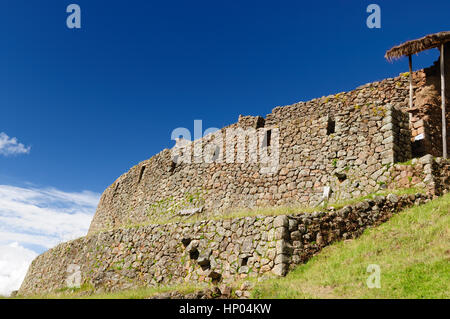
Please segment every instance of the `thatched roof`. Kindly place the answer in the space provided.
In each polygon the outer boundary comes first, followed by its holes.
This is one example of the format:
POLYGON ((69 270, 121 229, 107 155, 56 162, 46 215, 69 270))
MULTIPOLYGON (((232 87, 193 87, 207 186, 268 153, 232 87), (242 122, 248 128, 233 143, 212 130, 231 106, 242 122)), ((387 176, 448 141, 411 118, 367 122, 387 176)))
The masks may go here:
POLYGON ((438 32, 440 33, 431 34, 419 39, 409 41, 394 47, 387 51, 385 55, 385 58, 390 61, 401 58, 403 56, 407 56, 418 53, 422 51, 438 47, 443 43, 450 42, 450 31, 438 32))

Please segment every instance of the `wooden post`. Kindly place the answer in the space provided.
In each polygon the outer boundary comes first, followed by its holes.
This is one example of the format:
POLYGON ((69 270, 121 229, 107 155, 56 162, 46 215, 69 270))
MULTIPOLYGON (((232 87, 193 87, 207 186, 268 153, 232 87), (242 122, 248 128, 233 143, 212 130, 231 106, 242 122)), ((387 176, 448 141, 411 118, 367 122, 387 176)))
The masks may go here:
POLYGON ((413 83, 412 66, 412 57, 413 56, 409 55, 409 90, 410 88, 409 95, 409 107, 412 108, 413 106, 413 83))
POLYGON ((443 158, 447 158, 447 144, 446 123, 446 106, 445 85, 445 81, 444 52, 444 45, 442 42, 441 47, 441 57, 440 61, 441 77, 441 87, 442 109, 442 132, 443 154, 443 158))

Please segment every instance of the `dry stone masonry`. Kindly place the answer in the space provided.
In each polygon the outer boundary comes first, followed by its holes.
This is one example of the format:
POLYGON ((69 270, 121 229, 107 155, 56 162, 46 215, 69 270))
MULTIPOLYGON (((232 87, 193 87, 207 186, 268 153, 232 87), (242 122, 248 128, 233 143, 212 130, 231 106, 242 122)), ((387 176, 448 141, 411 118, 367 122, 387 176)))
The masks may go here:
POLYGON ((79 265, 83 287, 90 287, 96 291, 112 291, 147 286, 177 284, 185 282, 230 283, 238 279, 257 276, 272 275, 284 275, 295 266, 306 261, 323 247, 337 240, 354 238, 360 235, 365 228, 379 224, 403 208, 424 203, 429 200, 431 195, 421 194, 398 196, 392 194, 387 196, 379 196, 335 211, 331 209, 310 214, 248 217, 216 221, 203 221, 191 224, 179 223, 118 229, 96 234, 61 244, 39 256, 34 260, 19 292, 20 295, 43 294, 67 288, 68 265, 79 265))
POLYGON ((118 290, 143 286, 198 282, 227 283, 250 276, 284 275, 295 266, 306 261, 323 247, 337 240, 357 237, 366 228, 379 224, 401 209, 413 205, 418 205, 450 189, 450 161, 432 156, 440 156, 440 130, 439 89, 436 85, 436 66, 414 73, 416 96, 414 109, 408 109, 409 74, 361 86, 353 91, 276 108, 264 118, 257 116, 240 116, 238 122, 220 130, 221 140, 210 134, 192 143, 183 142, 184 152, 199 146, 206 152, 211 152, 212 161, 198 161, 194 155, 189 162, 173 162, 172 151, 167 149, 130 169, 104 191, 87 236, 59 245, 34 259, 19 292, 23 295, 47 293, 68 287, 67 278, 75 268, 83 284, 95 290, 118 290), (314 214, 228 218, 227 213, 244 208, 297 205, 310 206, 353 198, 382 190, 415 187, 421 191, 414 195, 377 197, 337 210, 320 208, 314 214), (278 157, 275 165, 253 159, 258 158, 260 149, 278 157), (223 161, 225 150, 230 146, 236 162, 223 161), (252 144, 251 129, 265 142, 252 144), (182 220, 197 215, 202 221, 191 223, 182 220), (229 128, 240 129, 239 134, 229 134, 229 128), (238 146, 246 145, 244 153, 239 153, 238 146), (329 198, 322 197, 329 189, 329 198))
MULTIPOLYGON (((196 208, 205 216, 225 213, 231 209, 267 206, 278 206, 296 203, 315 205, 321 200, 324 187, 332 187, 331 200, 340 200, 370 193, 379 190, 387 178, 384 174, 384 166, 399 161, 405 161, 411 158, 411 139, 407 114, 401 111, 407 100, 406 76, 367 85, 354 91, 284 107, 277 107, 265 120, 259 117, 242 117, 234 126, 258 128, 265 131, 277 128, 279 133, 279 164, 276 172, 267 174, 261 173, 261 163, 195 163, 174 165, 170 150, 166 150, 139 164, 115 181, 103 194, 92 224, 89 233, 116 228, 121 226, 171 218, 186 209, 196 208)), ((251 156, 247 148, 247 157, 251 156)))
MULTIPOLYGON (((408 104, 409 88, 408 73, 398 77, 364 85, 351 92, 343 93, 277 108, 265 117, 241 116, 239 122, 222 129, 224 136, 228 127, 253 128, 264 132, 279 129, 279 167, 273 174, 261 174, 261 163, 197 163, 174 165, 170 150, 165 150, 150 159, 139 164, 120 177, 104 192, 90 229, 90 233, 120 226, 164 219, 169 220, 183 210, 194 208, 205 216, 225 213, 231 209, 249 207, 285 205, 298 202, 313 205, 320 201, 325 187, 331 187, 331 200, 339 200, 367 194, 381 189, 389 178, 385 173, 384 166, 410 160, 413 155, 430 154, 440 156, 440 111, 434 108, 441 103, 431 103, 430 99, 439 101, 439 88, 429 83, 437 71, 434 67, 414 73, 414 77, 421 86, 417 88, 416 108, 410 111, 408 104), (419 132, 423 132, 423 139, 417 139, 419 132), (416 115, 410 117, 406 110, 416 115), (415 110, 422 110, 419 115, 415 110)), ((209 142, 206 136, 203 140, 207 148, 209 142)), ((249 146, 245 156, 250 157, 249 146)))

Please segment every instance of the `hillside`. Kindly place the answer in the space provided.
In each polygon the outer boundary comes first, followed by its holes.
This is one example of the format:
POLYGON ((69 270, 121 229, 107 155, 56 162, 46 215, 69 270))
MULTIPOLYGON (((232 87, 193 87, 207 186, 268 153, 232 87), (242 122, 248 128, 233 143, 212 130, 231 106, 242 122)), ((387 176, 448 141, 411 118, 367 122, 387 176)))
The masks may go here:
POLYGON ((421 206, 417 206, 406 210, 393 217, 387 222, 375 228, 368 229, 358 239, 335 243, 325 248, 307 263, 298 267, 284 278, 268 280, 257 285, 253 292, 253 298, 450 298, 450 193, 421 206), (368 264, 378 264, 381 269, 381 288, 367 289, 366 282, 369 275, 366 271, 368 264))
MULTIPOLYGON (((144 287, 164 287, 188 283, 194 285, 229 285, 246 278, 265 278, 273 275, 282 277, 334 242, 356 238, 368 227, 379 225, 406 208, 423 204, 450 189, 450 162, 440 155, 437 140, 441 141, 439 111, 428 108, 429 103, 416 103, 418 114, 411 116, 408 103, 409 77, 403 74, 398 77, 366 84, 351 91, 275 108, 265 116, 239 116, 237 122, 190 142, 178 139, 173 149, 166 149, 133 167, 107 188, 101 197, 87 235, 58 245, 34 258, 17 293, 23 296, 48 294, 76 287, 88 287, 94 293, 132 290, 144 287), (309 215, 300 210, 289 213, 232 217, 236 212, 297 206, 313 208, 309 215), (382 192, 417 187, 421 192, 400 196, 392 195, 378 196, 339 208, 336 203, 352 201, 382 192), (416 145, 417 137, 423 145, 416 145)), ((429 82, 437 76, 434 67, 413 73, 419 86, 439 98, 439 92, 429 82)))
MULTIPOLYGON (((405 210, 395 215, 387 222, 377 227, 368 229, 357 239, 337 242, 327 247, 305 264, 299 266, 283 278, 276 277, 257 283, 252 293, 252 298, 450 298, 450 280, 449 262, 450 252, 450 193, 426 204, 405 210), (378 264, 381 269, 381 288, 368 289, 365 282, 370 274, 366 272, 368 264, 378 264)), ((167 287, 134 289, 111 293, 95 293, 87 287, 77 290, 66 290, 48 295, 28 296, 32 298, 99 298, 142 299, 177 291, 177 296, 191 294, 206 287, 191 285, 176 285, 167 287)), ((233 290, 239 289, 243 282, 239 281, 234 284, 233 290)))

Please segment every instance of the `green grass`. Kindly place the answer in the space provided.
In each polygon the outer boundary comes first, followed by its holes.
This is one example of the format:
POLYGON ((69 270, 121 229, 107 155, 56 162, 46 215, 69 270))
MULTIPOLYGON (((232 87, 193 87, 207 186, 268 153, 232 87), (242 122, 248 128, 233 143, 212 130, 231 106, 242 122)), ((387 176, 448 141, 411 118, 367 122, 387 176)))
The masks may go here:
POLYGON ((325 248, 308 262, 298 267, 283 278, 271 279, 258 283, 253 293, 253 298, 450 298, 450 193, 440 198, 421 206, 415 206, 396 215, 387 222, 375 228, 367 229, 359 239, 343 242, 338 242, 325 248), (381 288, 367 288, 366 281, 369 275, 366 271, 369 264, 378 264, 381 270, 381 288))
MULTIPOLYGON (((450 298, 450 193, 422 206, 417 206, 397 214, 387 222, 375 228, 367 229, 359 239, 342 242, 338 242, 325 248, 307 263, 298 267, 283 278, 273 278, 257 283, 253 293, 253 298, 450 298), (381 268, 381 288, 368 289, 365 281, 369 275, 366 271, 368 264, 378 264, 381 268)), ((144 299, 159 293, 178 291, 185 294, 206 288, 200 285, 185 284, 176 286, 158 287, 148 287, 109 293, 101 293, 93 294, 91 287, 84 287, 72 291, 64 290, 47 295, 37 295, 26 298, 64 299, 68 298, 111 299, 144 299)), ((277 207, 240 211, 228 215, 229 218, 249 216, 272 215, 299 213, 299 207, 277 207)), ((388 190, 332 205, 337 209, 346 205, 353 204, 378 195, 393 193, 398 195, 413 194, 423 191, 421 189, 412 188, 392 191, 388 190)), ((302 208, 304 212, 317 211, 317 208, 302 208)))
MULTIPOLYGON (((194 216, 188 218, 184 217, 174 217, 169 220, 155 219, 150 219, 146 222, 137 224, 129 224, 123 227, 126 228, 132 228, 141 227, 152 224, 165 225, 165 224, 181 222, 184 223, 193 223, 206 220, 223 220, 248 217, 275 216, 282 215, 305 214, 316 212, 325 210, 321 205, 316 207, 296 205, 294 204, 289 206, 263 207, 239 209, 218 215, 206 216, 202 215, 194 216)), ((327 207, 332 207, 337 210, 345 206, 355 204, 364 200, 373 198, 376 196, 385 196, 392 193, 399 196, 404 195, 422 193, 426 191, 420 188, 413 187, 409 188, 390 190, 388 189, 355 198, 333 202, 329 202, 327 207)))
POLYGON ((403 162, 396 163, 396 165, 411 166, 412 166, 413 159, 410 159, 410 160, 403 162))
POLYGON ((136 289, 124 290, 115 292, 93 293, 92 287, 82 287, 78 289, 65 289, 54 293, 48 294, 28 296, 24 297, 20 296, 8 299, 144 299, 156 295, 156 294, 177 291, 184 294, 188 294, 200 290, 205 289, 205 286, 189 284, 178 285, 161 287, 144 287, 136 289))

